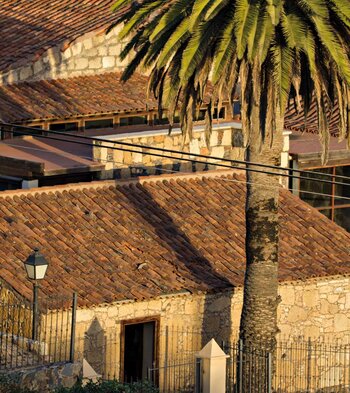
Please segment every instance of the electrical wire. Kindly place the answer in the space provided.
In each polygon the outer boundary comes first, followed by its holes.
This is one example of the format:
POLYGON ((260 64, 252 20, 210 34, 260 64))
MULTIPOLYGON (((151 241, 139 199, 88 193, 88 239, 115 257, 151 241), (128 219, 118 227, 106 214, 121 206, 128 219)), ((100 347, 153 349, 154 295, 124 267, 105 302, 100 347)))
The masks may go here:
MULTIPOLYGON (((290 190, 288 191, 320 196, 325 197, 333 197, 340 200, 350 201, 350 197, 339 196, 330 194, 320 193, 315 192, 311 191, 306 191, 294 188, 286 187, 281 185, 277 186, 269 186, 265 184, 259 183, 254 182, 254 183, 244 180, 226 179, 218 176, 216 179, 231 182, 245 184, 249 184, 260 185, 265 188, 274 189, 276 188, 290 190)), ((140 168, 137 164, 126 166, 126 164, 120 161, 99 158, 97 162, 110 163, 121 165, 121 167, 113 169, 125 169, 140 168)), ((166 172, 173 174, 192 174, 196 172, 189 172, 158 167, 157 166, 156 171, 166 172)), ((38 151, 46 153, 57 154, 56 152, 38 148, 27 146, 21 146, 21 149, 25 149, 34 151, 38 151)), ((89 160, 91 160, 91 156, 76 155, 77 157, 89 160)), ((18 145, 14 144, 7 143, 7 146, 18 148, 18 145)), ((217 163, 207 163, 207 165, 215 166, 217 163)), ((234 167, 228 168, 232 170, 238 169, 234 167)))
MULTIPOLYGON (((180 157, 175 157, 167 155, 130 149, 126 149, 114 146, 106 146, 101 143, 101 140, 87 137, 83 138, 89 140, 89 142, 78 141, 70 139, 58 138, 45 135, 34 135, 31 133, 24 131, 16 131, 17 134, 28 135, 44 139, 55 140, 63 142, 84 145, 91 147, 92 145, 91 141, 97 140, 100 143, 95 147, 103 147, 109 149, 147 155, 174 160, 178 160, 188 162, 204 164, 210 164, 206 161, 201 161, 180 157)), ((309 177, 301 176, 296 176, 284 173, 280 173, 249 168, 245 167, 246 168, 219 163, 213 163, 218 167, 242 170, 249 172, 260 173, 271 175, 305 180, 334 185, 346 186, 350 187, 350 183, 346 183, 319 179, 310 179, 309 177)), ((140 148, 153 149, 153 147, 138 145, 133 146, 140 148)), ((211 159, 223 161, 218 157, 213 157, 207 156, 211 159)), ((273 167, 279 171, 282 170, 286 170, 286 168, 278 167, 273 167)), ((173 151, 177 154, 182 155, 185 153, 178 151, 173 151)), ((114 141, 108 141, 109 144, 117 142, 114 141)), ((81 139, 83 137, 77 136, 73 136, 81 139)), ((246 166, 248 162, 242 161, 246 166)), ((16 133, 13 131, 7 131, 5 132, 16 133)), ((62 137, 62 132, 58 134, 62 137)), ((191 153, 186 153, 186 155, 191 155, 191 153)), ((292 171, 288 167, 287 171, 292 171)))
MULTIPOLYGON (((130 147, 139 148, 170 153, 173 153, 185 156, 202 158, 227 162, 234 164, 238 164, 274 169, 279 171, 278 175, 281 176, 310 180, 310 178, 301 176, 292 176, 294 175, 279 173, 282 171, 293 172, 303 174, 308 174, 312 176, 320 176, 333 179, 331 180, 314 179, 316 181, 341 185, 350 185, 350 183, 339 182, 335 182, 335 178, 343 179, 350 181, 350 177, 346 176, 327 174, 320 172, 300 170, 292 168, 288 168, 240 160, 236 160, 193 153, 179 151, 175 150, 149 146, 142 144, 135 144, 127 142, 117 141, 111 141, 106 139, 79 135, 69 134, 68 137, 91 141, 102 142, 110 144, 112 143, 130 147)), ((0 123, 8 127, 12 127, 34 131, 38 131, 62 136, 62 132, 38 129, 9 123, 0 123)), ((270 174, 275 174, 267 171, 259 171, 248 168, 245 169, 255 172, 270 174)), ((27 134, 23 133, 25 135, 30 135, 38 137, 42 137, 45 135, 39 135, 36 133, 27 134)), ((13 134, 16 132, 7 130, 5 131, 13 134)), ((108 148, 117 149, 119 148, 107 146, 108 148)), ((140 152, 142 154, 150 154, 152 153, 140 152)), ((194 161, 192 158, 188 161, 194 161)))

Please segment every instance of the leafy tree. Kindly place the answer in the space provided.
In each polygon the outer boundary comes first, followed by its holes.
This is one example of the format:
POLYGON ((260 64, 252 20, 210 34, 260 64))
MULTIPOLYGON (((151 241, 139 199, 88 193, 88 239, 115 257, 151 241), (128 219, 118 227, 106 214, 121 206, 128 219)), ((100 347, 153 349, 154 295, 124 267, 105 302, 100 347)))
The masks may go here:
MULTIPOLYGON (((118 14, 116 24, 124 23, 119 38, 128 41, 120 57, 132 56, 122 78, 126 80, 139 68, 150 72, 149 90, 158 98, 160 111, 166 107, 171 124, 176 108, 180 108, 180 119, 183 131, 187 138, 191 138, 193 120, 199 107, 203 104, 209 81, 211 98, 207 108, 207 135, 210 135, 214 105, 220 107, 223 100, 231 101, 238 85, 241 93, 241 115, 246 147, 246 157, 248 161, 276 165, 280 164, 284 118, 285 110, 291 102, 307 114, 312 102, 316 102, 320 135, 324 146, 323 159, 327 159, 328 133, 327 111, 339 110, 340 137, 350 139, 350 2, 342 0, 138 0, 118 0, 113 7, 118 14)), ((246 268, 243 309, 240 334, 244 342, 273 351, 276 346, 278 293, 278 218, 279 176, 247 171, 246 232, 246 268)))

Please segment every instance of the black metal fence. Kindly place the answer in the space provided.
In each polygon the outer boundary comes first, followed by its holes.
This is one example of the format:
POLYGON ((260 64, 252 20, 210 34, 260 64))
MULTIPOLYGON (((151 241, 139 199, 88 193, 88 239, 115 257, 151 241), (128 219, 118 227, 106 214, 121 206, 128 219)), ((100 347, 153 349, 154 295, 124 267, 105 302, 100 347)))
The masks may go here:
MULTIPOLYGON (((341 393, 350 392, 350 343, 314 340, 301 338, 289 339, 280 338, 274 355, 257 348, 246 348, 238 341, 227 340, 224 342, 220 340, 220 335, 216 332, 216 340, 228 356, 227 362, 226 379, 227 393, 255 393, 254 387, 257 383, 262 387, 260 393, 341 393)), ((159 387, 160 393, 194 393, 199 385, 198 374, 199 361, 196 355, 213 336, 213 334, 189 327, 165 326, 157 333, 157 351, 153 365, 147 369, 147 379, 159 387)), ((122 379, 123 346, 121 333, 114 328, 109 331, 104 331, 96 320, 82 338, 77 337, 77 358, 85 358, 98 374, 104 379, 122 379)))
POLYGON ((25 301, 18 300, 14 301, 0 301, 0 370, 8 370, 66 361, 70 361, 74 356, 74 334, 75 324, 76 294, 73 299, 61 298, 52 299, 48 298, 40 300, 36 307, 32 304, 25 301))
MULTIPOLYGON (((350 342, 344 343, 345 339, 336 341, 315 340, 300 338, 279 339, 275 353, 273 354, 258 348, 244 348, 241 341, 219 343, 224 351, 229 357, 227 361, 226 379, 227 393, 256 393, 256 385, 261 387, 260 393, 339 393, 350 392, 350 342)), ((201 331, 188 328, 176 328, 170 327, 165 329, 160 336, 160 344, 163 345, 164 356, 161 356, 158 363, 148 371, 148 379, 158 384, 161 393, 196 393, 199 385, 198 374, 199 361, 195 356, 210 339, 207 334, 203 335, 201 331)))

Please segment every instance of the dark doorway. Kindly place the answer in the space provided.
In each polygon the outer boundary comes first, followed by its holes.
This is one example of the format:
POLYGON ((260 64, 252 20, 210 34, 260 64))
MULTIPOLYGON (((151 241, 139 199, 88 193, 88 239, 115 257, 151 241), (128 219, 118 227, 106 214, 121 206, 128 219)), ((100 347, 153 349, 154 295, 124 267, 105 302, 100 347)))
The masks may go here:
POLYGON ((124 326, 124 363, 123 361, 124 369, 123 378, 125 382, 139 381, 147 379, 147 375, 148 369, 151 369, 155 363, 155 341, 156 321, 148 321, 150 322, 126 324, 124 326))

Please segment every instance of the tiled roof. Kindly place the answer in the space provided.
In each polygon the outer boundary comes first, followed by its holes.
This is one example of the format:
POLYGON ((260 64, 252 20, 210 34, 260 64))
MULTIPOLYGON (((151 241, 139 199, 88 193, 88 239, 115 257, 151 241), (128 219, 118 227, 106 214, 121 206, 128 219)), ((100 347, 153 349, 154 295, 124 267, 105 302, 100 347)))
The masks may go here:
POLYGON ((111 13, 111 5, 116 1, 112 0, 95 0, 91 1, 83 0, 2 0, 0 4, 0 21, 1 29, 0 52, 0 71, 21 66, 33 61, 49 48, 62 44, 69 43, 88 32, 105 28, 117 17, 111 13))
POLYGON ((96 114, 144 110, 155 108, 157 104, 156 99, 147 99, 147 77, 137 74, 124 84, 120 80, 120 73, 106 73, 101 75, 84 76, 66 79, 19 83, 0 87, 0 118, 6 122, 17 122, 35 119, 61 119, 78 116, 86 116, 96 114))
MULTIPOLYGON (((285 118, 285 129, 316 134, 318 134, 318 122, 317 107, 315 101, 311 107, 306 120, 303 111, 298 112, 295 108, 294 105, 290 105, 286 113, 285 118)), ((328 113, 329 131, 332 136, 339 136, 339 110, 337 105, 332 112, 330 110, 328 113)))
MULTIPOLYGON (((244 178, 232 171, 221 173, 217 171, 212 173, 148 178, 131 182, 101 182, 37 189, 25 191, 7 191, 0 194, 0 249, 1 277, 21 294, 30 298, 32 289, 22 264, 34 246, 39 246, 50 263, 46 279, 41 282, 41 291, 46 295, 66 295, 78 290, 81 304, 89 305, 125 299, 141 300, 183 290, 194 292, 216 290, 243 284, 245 262, 244 245, 245 223, 244 216, 245 194, 244 178)), ((287 191, 281 190, 280 280, 295 280, 318 276, 350 274, 350 234, 287 191)))

